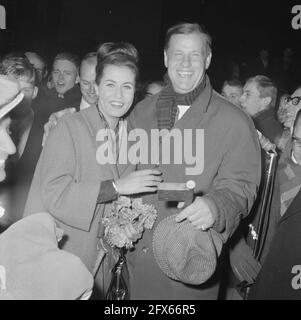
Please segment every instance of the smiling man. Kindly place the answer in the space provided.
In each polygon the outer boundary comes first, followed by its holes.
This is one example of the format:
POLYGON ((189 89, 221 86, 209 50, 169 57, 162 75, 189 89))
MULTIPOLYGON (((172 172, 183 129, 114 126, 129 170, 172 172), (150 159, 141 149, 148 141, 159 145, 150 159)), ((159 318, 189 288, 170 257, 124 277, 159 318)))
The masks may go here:
MULTIPOLYGON (((189 164, 184 162, 180 164, 160 163, 158 168, 163 174, 164 182, 185 183, 191 179, 195 182, 195 200, 182 211, 173 203, 165 201, 158 201, 158 194, 145 196, 144 201, 154 204, 160 213, 153 230, 145 231, 135 250, 128 255, 131 289, 131 299, 186 300, 217 299, 220 279, 220 257, 221 243, 226 242, 236 229, 242 217, 247 215, 255 199, 260 177, 260 150, 254 124, 244 112, 218 95, 211 86, 209 78, 206 73, 211 61, 211 37, 197 24, 183 23, 171 27, 166 34, 164 61, 167 71, 167 84, 160 93, 141 101, 134 109, 130 116, 131 126, 143 129, 151 136, 152 129, 176 129, 181 131, 183 137, 184 130, 190 129, 194 132, 204 129, 204 149, 202 153, 204 157, 204 171, 197 175, 188 175, 186 170, 189 164), (179 235, 176 241, 166 241, 173 234, 179 235), (212 249, 210 257, 205 256, 209 245, 212 249), (212 258, 218 263, 212 264, 212 258), (176 249, 181 247, 183 251, 176 249)), ((194 154, 196 150, 195 137, 182 148, 192 146, 194 154)), ((140 165, 139 169, 147 169, 150 165, 140 165)), ((173 154, 172 147, 169 154, 173 154)))

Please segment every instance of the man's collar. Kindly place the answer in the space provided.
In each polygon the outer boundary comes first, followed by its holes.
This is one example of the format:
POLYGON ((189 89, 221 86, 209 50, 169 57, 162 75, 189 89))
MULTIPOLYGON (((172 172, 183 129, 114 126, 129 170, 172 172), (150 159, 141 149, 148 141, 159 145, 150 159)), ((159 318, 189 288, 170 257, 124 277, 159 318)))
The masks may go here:
POLYGON ((292 158, 293 163, 298 165, 298 163, 294 156, 294 152, 292 150, 291 156, 291 160, 292 158))
POLYGON ((273 108, 268 108, 266 109, 260 110, 254 117, 254 119, 264 118, 270 115, 270 113, 272 109, 273 108))
POLYGON ((82 110, 86 109, 91 106, 84 98, 85 97, 82 97, 80 105, 80 110, 82 110))
POLYGON ((53 88, 58 98, 62 98, 63 99, 78 92, 81 94, 80 89, 78 85, 79 84, 75 84, 72 88, 66 91, 65 93, 61 94, 57 92, 55 88, 53 88))
POLYGON ((291 153, 291 159, 293 163, 299 166, 301 166, 296 159, 294 155, 294 154, 293 150, 291 153))

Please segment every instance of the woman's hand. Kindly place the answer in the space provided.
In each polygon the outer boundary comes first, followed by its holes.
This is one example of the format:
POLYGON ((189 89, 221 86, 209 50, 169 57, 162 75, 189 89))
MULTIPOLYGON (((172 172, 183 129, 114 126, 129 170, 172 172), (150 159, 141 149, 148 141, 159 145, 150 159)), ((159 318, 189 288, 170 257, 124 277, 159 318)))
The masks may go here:
POLYGON ((44 126, 44 133, 42 141, 42 146, 44 147, 46 140, 49 135, 51 130, 56 126, 59 119, 63 116, 70 113, 75 113, 77 109, 73 108, 66 108, 66 109, 58 111, 59 112, 53 113, 51 114, 48 121, 44 126))
POLYGON ((153 192, 157 191, 158 185, 163 181, 162 174, 159 170, 155 169, 148 169, 146 170, 141 170, 133 172, 124 177, 120 179, 115 181, 115 183, 117 190, 120 195, 128 195, 141 193, 148 192, 153 192))

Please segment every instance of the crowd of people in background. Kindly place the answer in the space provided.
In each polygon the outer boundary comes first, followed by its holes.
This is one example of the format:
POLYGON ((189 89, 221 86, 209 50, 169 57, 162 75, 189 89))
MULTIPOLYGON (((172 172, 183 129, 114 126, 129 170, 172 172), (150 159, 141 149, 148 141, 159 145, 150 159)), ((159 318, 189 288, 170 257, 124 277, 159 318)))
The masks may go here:
MULTIPOLYGON (((210 147, 205 141, 205 157, 210 157, 211 164, 207 170, 209 158, 205 158, 205 170, 211 171, 200 182, 196 176, 197 189, 204 191, 205 195, 197 197, 196 201, 201 208, 205 206, 215 216, 215 221, 195 225, 205 231, 210 231, 215 243, 223 242, 224 246, 217 268, 223 276, 214 275, 208 286, 192 281, 188 283, 196 288, 181 285, 186 282, 172 270, 172 281, 162 271, 159 276, 156 269, 149 270, 156 260, 146 257, 150 239, 145 235, 135 235, 131 229, 127 231, 137 243, 136 257, 129 256, 129 265, 133 263, 132 293, 134 298, 156 299, 160 298, 191 299, 215 298, 219 288, 219 299, 256 299, 301 298, 297 290, 291 290, 291 268, 297 263, 298 249, 301 240, 298 229, 301 212, 298 203, 301 193, 301 78, 296 70, 299 64, 291 49, 286 47, 280 60, 272 60, 268 48, 262 48, 248 65, 242 66, 238 63, 232 63, 228 78, 224 78, 220 93, 211 93, 211 86, 206 71, 209 67, 212 53, 207 34, 194 26, 180 25, 168 35, 165 50, 165 62, 168 72, 159 79, 150 79, 141 84, 138 77, 138 54, 133 46, 126 43, 105 43, 80 59, 75 53, 61 52, 54 57, 51 65, 37 52, 11 52, 0 58, 0 75, 16 81, 24 95, 22 102, 10 112, 9 132, 16 149, 10 153, 6 166, 6 180, 1 183, 0 200, 7 213, 0 219, 0 228, 2 232, 21 219, 25 210, 26 214, 48 210, 75 239, 67 249, 81 258, 91 272, 96 254, 92 249, 88 250, 86 245, 97 246, 98 229, 93 223, 77 217, 86 214, 91 221, 96 204, 90 203, 91 195, 98 194, 97 203, 101 209, 103 203, 115 199, 106 195, 116 187, 120 195, 141 193, 146 187, 144 180, 153 181, 151 187, 157 186, 161 179, 159 170, 148 171, 147 167, 140 166, 139 185, 130 192, 134 177, 130 169, 125 176, 118 172, 112 176, 102 172, 103 182, 113 179, 116 184, 103 186, 96 183, 90 191, 86 185, 74 191, 81 200, 70 205, 66 193, 73 189, 68 182, 73 171, 83 170, 82 175, 95 176, 99 174, 85 157, 87 144, 93 153, 94 147, 85 138, 86 128, 77 129, 75 114, 82 114, 90 131, 96 130, 92 121, 98 116, 97 105, 103 116, 103 124, 112 127, 110 115, 111 109, 101 109, 108 99, 101 87, 105 77, 116 78, 114 85, 123 77, 133 93, 123 113, 117 116, 121 119, 128 112, 135 111, 128 116, 136 127, 147 128, 153 120, 152 110, 176 102, 180 106, 198 104, 199 109, 205 108, 198 98, 208 99, 208 94, 212 95, 206 115, 195 113, 191 117, 205 118, 206 128, 210 131, 210 147), (265 212, 269 217, 264 227, 266 231, 260 258, 254 252, 254 242, 258 240, 260 213, 265 200, 271 154, 275 154, 277 159, 272 188, 269 194, 271 206, 265 212), (173 66, 177 63, 188 70, 199 58, 199 51, 203 54, 198 78, 191 88, 182 87, 181 77, 190 77, 173 66), (38 190, 46 203, 44 210, 35 207, 38 190), (230 212, 219 213, 226 210, 234 211, 240 218, 230 217, 230 212), (194 50, 195 56, 189 56, 185 51, 194 50), (221 114, 220 119, 215 119, 215 112, 221 114), (68 158, 72 153, 76 154, 72 161, 68 158), (70 139, 65 138, 71 129, 70 139), (67 177, 65 182, 61 181, 63 176, 67 177), (259 180, 257 176, 261 166, 259 180)), ((175 117, 169 127, 162 124, 172 120, 162 114, 161 128, 170 129, 180 123, 190 126, 187 107, 178 119, 176 114, 168 113, 170 118, 175 117)), ((102 273, 111 273, 108 260, 101 271, 94 274, 96 283, 103 290, 108 287, 102 273)), ((182 180, 181 170, 162 167, 163 172, 173 183, 182 180)), ((161 208, 164 219, 172 213, 165 208, 161 208)), ((113 126, 122 126, 120 121, 113 126)))

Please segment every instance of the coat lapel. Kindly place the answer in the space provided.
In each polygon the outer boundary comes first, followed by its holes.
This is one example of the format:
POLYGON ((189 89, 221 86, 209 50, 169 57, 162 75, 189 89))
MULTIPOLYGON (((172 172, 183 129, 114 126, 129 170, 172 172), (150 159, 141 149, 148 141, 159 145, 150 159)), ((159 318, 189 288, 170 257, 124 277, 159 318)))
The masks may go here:
POLYGON ((206 84, 204 90, 199 96, 189 109, 186 112, 180 120, 176 121, 176 122, 173 128, 185 129, 187 128, 192 129, 197 128, 198 124, 203 120, 204 115, 207 110, 211 100, 213 91, 210 82, 209 78, 206 76, 206 84))
MULTIPOLYGON (((192 105, 186 112, 181 119, 177 121, 172 129, 179 129, 182 134, 182 140, 184 136, 184 130, 187 129, 193 130, 199 128, 201 128, 200 123, 204 120, 205 114, 208 108, 209 104, 211 100, 213 91, 210 84, 209 78, 207 76, 206 81, 206 85, 204 90, 192 105)), ((186 163, 176 164, 172 162, 173 164, 166 165, 162 165, 161 167, 163 174, 171 180, 167 182, 184 182, 188 179, 185 173, 186 163)), ((170 154, 173 155, 175 154, 173 143, 170 146, 170 154)), ((192 138, 193 140, 192 145, 194 145, 195 137, 192 133, 192 138)), ((184 150, 182 150, 182 159, 184 159, 184 150)), ((170 139, 167 137, 162 137, 162 144, 165 138, 170 139)), ((182 145, 184 147, 184 140, 182 145)), ((203 127, 206 125, 203 123, 203 127)))
POLYGON ((121 129, 119 133, 119 140, 120 146, 119 151, 119 155, 116 167, 117 167, 117 170, 120 177, 125 175, 135 170, 136 169, 136 165, 129 163, 128 154, 128 152, 129 148, 135 143, 132 141, 128 141, 128 137, 130 128, 129 127, 127 123, 127 120, 121 120, 120 123, 120 127, 121 129))
MULTIPOLYGON (((101 144, 101 142, 97 141, 97 135, 100 129, 105 129, 105 125, 100 117, 98 113, 97 106, 91 106, 83 111, 82 113, 83 117, 88 126, 95 148, 96 151, 101 144)), ((117 167, 115 164, 111 164, 107 163, 108 164, 104 164, 98 165, 101 178, 101 180, 118 179, 119 175, 117 167)), ((95 156, 96 158, 96 153, 95 156)))
POLYGON ((279 221, 279 225, 280 224, 284 221, 290 217, 295 215, 296 214, 301 211, 300 207, 301 203, 301 188, 300 190, 295 197, 284 214, 279 221))

